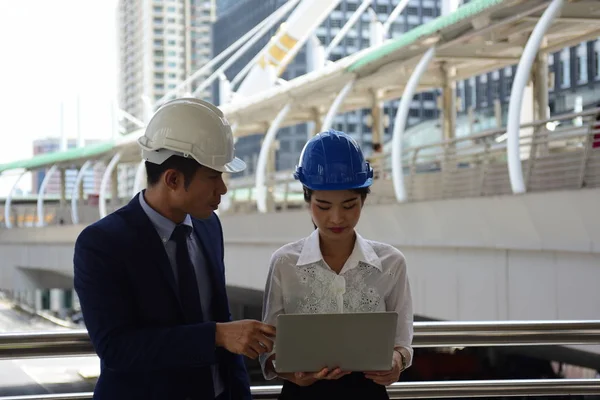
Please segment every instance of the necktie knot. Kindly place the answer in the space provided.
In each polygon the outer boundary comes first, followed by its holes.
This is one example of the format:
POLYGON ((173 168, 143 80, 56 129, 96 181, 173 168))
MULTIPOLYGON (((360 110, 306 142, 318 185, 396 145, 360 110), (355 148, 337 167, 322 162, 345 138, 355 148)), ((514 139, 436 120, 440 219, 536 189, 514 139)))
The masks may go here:
POLYGON ((186 241, 190 235, 193 228, 188 225, 182 224, 178 224, 175 228, 172 233, 170 239, 176 242, 177 243, 182 243, 186 241))

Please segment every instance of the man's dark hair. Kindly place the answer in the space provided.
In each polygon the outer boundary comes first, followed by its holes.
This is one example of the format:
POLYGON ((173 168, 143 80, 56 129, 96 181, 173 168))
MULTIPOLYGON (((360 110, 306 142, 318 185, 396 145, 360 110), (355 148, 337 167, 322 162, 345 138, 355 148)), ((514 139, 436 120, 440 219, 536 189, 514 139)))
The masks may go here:
POLYGON ((187 190, 194 176, 201 165, 192 158, 177 156, 176 155, 170 157, 161 164, 156 164, 146 161, 145 166, 147 174, 147 182, 148 188, 158 183, 163 173, 169 169, 173 169, 183 174, 184 180, 184 188, 187 190))
MULTIPOLYGON (((363 202, 364 202, 367 196, 370 192, 370 188, 369 187, 365 187, 365 188, 354 189, 350 189, 350 191, 356 193, 360 195, 363 202)), ((311 199, 313 192, 313 190, 305 186, 303 186, 303 190, 304 198, 305 202, 309 203, 311 199)))

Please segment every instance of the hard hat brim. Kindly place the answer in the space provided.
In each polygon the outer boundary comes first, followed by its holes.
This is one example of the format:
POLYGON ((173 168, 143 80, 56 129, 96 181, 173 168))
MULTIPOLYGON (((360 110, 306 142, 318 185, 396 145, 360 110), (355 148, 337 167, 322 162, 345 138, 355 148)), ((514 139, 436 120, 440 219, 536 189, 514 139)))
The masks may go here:
POLYGON ((234 157, 234 159, 230 162, 226 164, 222 167, 209 167, 217 171, 227 173, 236 173, 244 171, 246 168, 246 163, 242 160, 236 157, 234 157))
POLYGON ((223 173, 237 173, 246 169, 246 163, 242 160, 236 157, 235 157, 228 163, 222 166, 205 164, 201 162, 192 154, 185 156, 182 152, 169 149, 162 149, 153 151, 142 146, 142 159, 154 164, 161 164, 167 160, 170 156, 179 156, 192 158, 201 165, 223 173))

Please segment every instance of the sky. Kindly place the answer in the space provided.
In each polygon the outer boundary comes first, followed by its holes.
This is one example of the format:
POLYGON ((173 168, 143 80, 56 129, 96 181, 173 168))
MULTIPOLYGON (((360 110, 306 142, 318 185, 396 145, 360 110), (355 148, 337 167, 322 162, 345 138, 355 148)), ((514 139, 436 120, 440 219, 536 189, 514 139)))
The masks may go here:
MULTIPOLYGON (((77 97, 80 105, 80 126, 84 138, 110 139, 112 132, 111 107, 117 96, 118 71, 117 66, 116 12, 117 0, 36 0, 20 1, 0 0, 0 48, 3 54, 0 66, 0 127, 0 164, 31 157, 33 153, 33 139, 61 136, 60 111, 63 103, 64 126, 67 136, 75 138, 77 134, 77 97)), ((0 197, 6 196, 16 180, 16 176, 13 172, 10 176, 0 175, 0 197)), ((24 190, 31 190, 31 178, 26 174, 19 182, 19 187, 24 190)))

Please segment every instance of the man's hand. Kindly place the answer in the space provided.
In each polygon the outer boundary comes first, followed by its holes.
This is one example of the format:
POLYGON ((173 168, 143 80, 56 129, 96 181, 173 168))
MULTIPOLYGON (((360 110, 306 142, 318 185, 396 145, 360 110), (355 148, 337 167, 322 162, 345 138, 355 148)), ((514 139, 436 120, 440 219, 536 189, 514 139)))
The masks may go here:
POLYGON ((393 368, 389 371, 375 371, 365 372, 366 378, 373 380, 375 383, 386 386, 390 385, 398 381, 400 376, 401 370, 401 363, 402 363, 400 354, 396 350, 393 353, 393 368))
POLYGON ((273 342, 276 332, 275 327, 253 320, 243 320, 216 324, 216 345, 224 348, 233 353, 244 355, 252 359, 256 359, 261 354, 267 352, 271 352, 273 348, 273 342))

